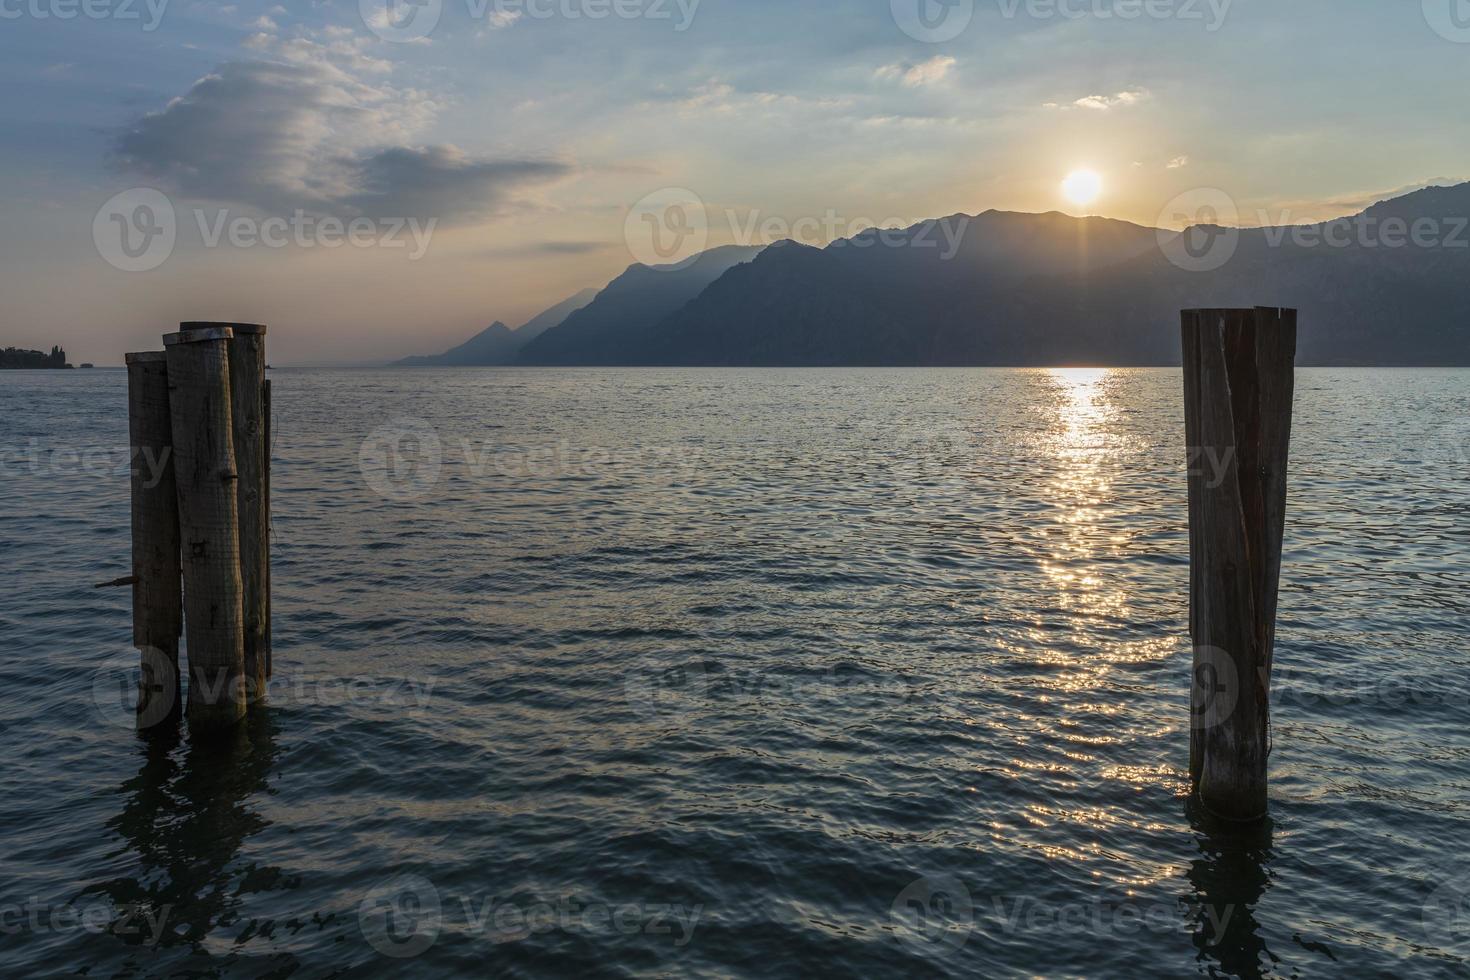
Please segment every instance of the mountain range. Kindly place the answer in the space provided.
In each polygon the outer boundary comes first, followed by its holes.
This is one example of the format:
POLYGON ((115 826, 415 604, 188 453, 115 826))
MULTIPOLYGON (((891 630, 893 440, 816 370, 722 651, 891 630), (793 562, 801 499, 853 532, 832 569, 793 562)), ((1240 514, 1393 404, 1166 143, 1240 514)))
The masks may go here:
POLYGON ((903 230, 871 230, 820 248, 795 243, 711 249, 683 268, 634 265, 574 310, 561 304, 531 322, 557 321, 532 338, 499 325, 442 357, 477 358, 480 340, 498 364, 775 366, 1172 365, 1179 363, 1179 309, 1196 307, 1291 306, 1301 310, 1301 365, 1470 365, 1470 184, 1429 188, 1379 203, 1358 214, 1317 224, 1233 229, 1200 224, 1175 233, 1108 218, 992 211, 925 221, 903 230))
POLYGON ((464 343, 439 355, 407 357, 397 362, 395 366, 412 367, 451 366, 500 366, 513 364, 524 347, 547 331, 561 324, 567 317, 591 303, 599 293, 598 289, 589 287, 551 307, 517 328, 511 328, 502 322, 497 321, 464 343))

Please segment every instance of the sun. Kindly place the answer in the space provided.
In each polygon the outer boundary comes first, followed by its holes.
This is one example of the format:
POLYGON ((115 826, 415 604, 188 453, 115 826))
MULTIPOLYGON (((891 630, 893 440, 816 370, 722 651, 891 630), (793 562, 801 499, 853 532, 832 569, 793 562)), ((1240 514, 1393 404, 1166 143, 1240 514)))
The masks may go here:
POLYGON ((1079 169, 1069 174, 1062 183, 1062 191, 1067 200, 1076 205, 1087 205, 1093 203, 1101 194, 1103 187, 1102 177, 1095 171, 1088 169, 1079 169))

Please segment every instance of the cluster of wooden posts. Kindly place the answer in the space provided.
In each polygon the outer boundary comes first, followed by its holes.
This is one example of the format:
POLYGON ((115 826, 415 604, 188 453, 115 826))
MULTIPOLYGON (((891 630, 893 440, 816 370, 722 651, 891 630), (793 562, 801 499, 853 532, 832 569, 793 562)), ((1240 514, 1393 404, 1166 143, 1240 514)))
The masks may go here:
MULTIPOLYGON (((144 656, 137 712, 139 728, 151 728, 178 717, 179 707, 178 637, 186 629, 190 682, 187 715, 191 729, 210 730, 234 726, 265 693, 272 670, 268 557, 270 385, 265 379, 264 326, 186 322, 164 338, 165 351, 128 354, 131 446, 166 461, 162 479, 150 483, 142 466, 134 469, 132 493, 134 641, 144 656)), ((1210 813, 1232 820, 1257 820, 1267 809, 1267 760, 1270 749, 1270 683, 1285 516, 1287 458, 1291 429, 1297 318, 1295 309, 1187 309, 1182 315, 1186 441, 1193 461, 1208 453, 1217 466, 1191 465, 1189 474, 1190 630, 1194 647, 1190 768, 1195 797, 1210 813)))
POLYGON ((251 704, 264 700, 272 670, 269 553, 271 388, 265 377, 265 327, 251 324, 187 322, 163 338, 165 350, 127 354, 131 451, 163 462, 159 473, 134 465, 131 494, 133 588, 134 642, 143 656, 136 715, 139 730, 177 723, 182 710, 178 638, 186 636, 189 674, 187 721, 193 731, 218 731, 240 723, 251 704))

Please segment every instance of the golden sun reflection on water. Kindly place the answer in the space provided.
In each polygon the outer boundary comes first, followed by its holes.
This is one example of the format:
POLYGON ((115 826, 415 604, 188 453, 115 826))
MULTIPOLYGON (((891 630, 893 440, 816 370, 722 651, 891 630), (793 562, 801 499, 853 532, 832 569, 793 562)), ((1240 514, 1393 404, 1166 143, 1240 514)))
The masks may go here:
POLYGON ((1085 617, 1120 617, 1126 614, 1126 595, 1120 590, 1111 588, 1090 566, 1102 557, 1108 542, 1106 524, 1112 491, 1109 463, 1117 407, 1109 393, 1109 369, 1052 369, 1045 377, 1052 389, 1053 420, 1048 448, 1054 461, 1046 491, 1057 506, 1062 535, 1048 544, 1052 559, 1043 562, 1043 571, 1056 587, 1058 604, 1085 617))

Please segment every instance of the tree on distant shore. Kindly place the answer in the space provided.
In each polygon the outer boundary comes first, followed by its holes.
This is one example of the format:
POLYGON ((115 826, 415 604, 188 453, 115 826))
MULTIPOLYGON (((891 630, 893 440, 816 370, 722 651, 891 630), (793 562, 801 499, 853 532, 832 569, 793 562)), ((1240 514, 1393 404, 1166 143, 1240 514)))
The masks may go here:
POLYGON ((33 368, 64 368, 68 367, 65 351, 58 346, 53 346, 49 354, 38 351, 9 347, 0 352, 0 369, 33 368))

